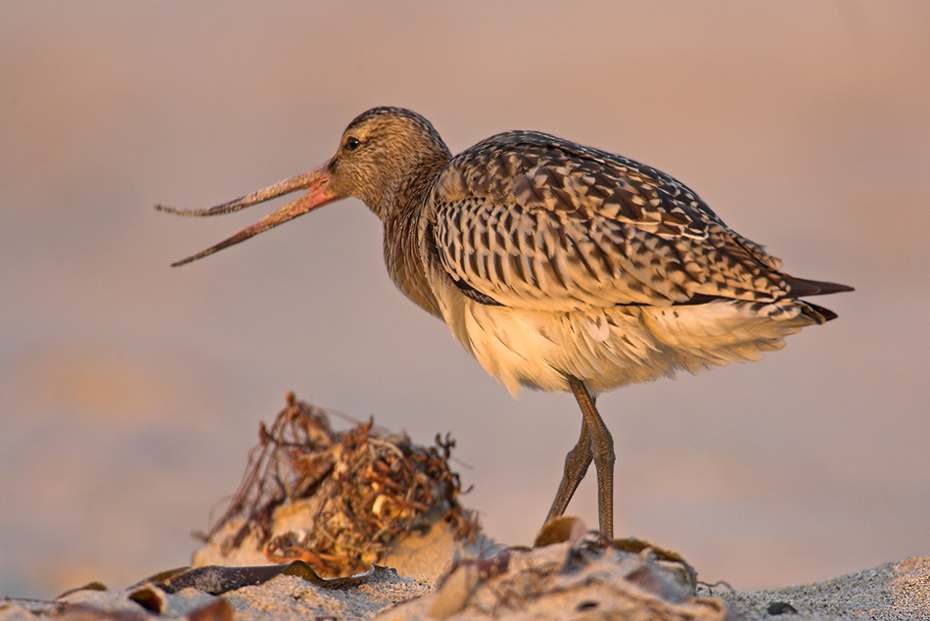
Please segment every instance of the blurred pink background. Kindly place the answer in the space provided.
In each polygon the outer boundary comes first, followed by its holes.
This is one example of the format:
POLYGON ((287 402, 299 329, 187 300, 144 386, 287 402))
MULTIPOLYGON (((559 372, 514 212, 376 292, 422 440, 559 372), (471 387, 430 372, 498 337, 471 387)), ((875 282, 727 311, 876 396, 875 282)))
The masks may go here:
MULTIPOLYGON (((196 545, 188 532, 206 528, 211 507, 236 489, 260 423, 278 413, 288 389, 307 400, 407 432, 423 444, 448 431, 457 439, 462 478, 489 534, 504 543, 529 544, 550 505, 565 454, 577 438, 581 418, 570 395, 529 394, 516 403, 451 338, 447 329, 396 292, 382 265, 379 221, 358 201, 343 201, 196 264, 173 270, 168 264, 225 238, 282 203, 197 222, 154 212, 154 203, 206 208, 307 170, 330 157, 347 122, 372 105, 406 105, 430 119, 455 153, 503 129, 537 129, 628 156, 667 171, 696 190, 727 223, 782 258, 793 275, 852 284, 857 292, 818 299, 841 318, 791 338, 788 347, 757 362, 602 395, 598 405, 617 442, 617 533, 646 538, 682 553, 708 582, 724 579, 743 590, 817 580, 930 551, 930 44, 927 2, 484 3, 64 3, 29 0, 0 4, 0 168, 0 595, 50 597, 94 578, 118 589, 157 571, 185 564, 196 545)), ((593 476, 582 486, 568 511, 597 524, 593 476)))

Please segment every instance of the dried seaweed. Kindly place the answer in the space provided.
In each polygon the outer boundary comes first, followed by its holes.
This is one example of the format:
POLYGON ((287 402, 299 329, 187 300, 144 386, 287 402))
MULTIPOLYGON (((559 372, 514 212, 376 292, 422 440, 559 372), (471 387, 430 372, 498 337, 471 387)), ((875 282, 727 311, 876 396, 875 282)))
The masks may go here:
POLYGON ((663 619, 712 619, 720 621, 730 618, 722 600, 696 597, 689 567, 677 553, 656 548, 646 541, 610 541, 599 532, 587 530, 579 518, 564 516, 548 521, 537 537, 537 545, 532 548, 511 547, 491 558, 463 559, 455 562, 439 583, 433 593, 418 601, 401 604, 395 618, 425 618, 444 619, 452 617, 482 618, 663 619), (624 550, 623 543, 637 550, 624 550))
POLYGON ((312 567, 301 561, 295 561, 282 565, 247 567, 208 566, 182 569, 156 575, 136 585, 129 598, 138 601, 133 595, 147 589, 155 589, 171 595, 186 588, 193 588, 214 595, 221 595, 244 587, 261 585, 280 575, 290 575, 299 577, 318 587, 330 589, 357 586, 388 577, 397 577, 394 569, 373 565, 365 572, 351 576, 327 579, 320 576, 312 567))
POLYGON ((286 405, 269 428, 260 424, 259 443, 251 450, 245 476, 223 516, 212 527, 207 537, 213 540, 225 525, 241 518, 241 526, 219 543, 224 554, 239 548, 251 533, 259 542, 266 557, 273 563, 304 561, 322 576, 341 576, 357 573, 380 561, 388 547, 401 535, 430 527, 437 514, 453 527, 458 539, 472 538, 478 528, 476 517, 457 502, 461 489, 459 476, 448 468, 448 460, 455 443, 451 438, 437 435, 434 447, 415 446, 405 434, 392 434, 375 427, 372 418, 345 431, 333 431, 325 410, 297 400, 288 392, 286 405), (272 535, 275 510, 294 502, 304 502, 313 509, 305 529, 272 535))

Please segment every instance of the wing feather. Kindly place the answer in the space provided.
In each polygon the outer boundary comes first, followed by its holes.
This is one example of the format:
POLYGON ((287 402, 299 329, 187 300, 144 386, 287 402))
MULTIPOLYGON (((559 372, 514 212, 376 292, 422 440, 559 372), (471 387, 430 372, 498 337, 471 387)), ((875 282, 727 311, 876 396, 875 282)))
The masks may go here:
POLYGON ((631 304, 656 305, 682 304, 714 297, 769 301, 791 294, 784 276, 776 269, 781 262, 765 253, 762 247, 732 232, 694 192, 670 176, 634 161, 535 132, 511 132, 490 138, 454 158, 434 185, 429 216, 441 264, 453 280, 504 306, 563 311, 631 304))

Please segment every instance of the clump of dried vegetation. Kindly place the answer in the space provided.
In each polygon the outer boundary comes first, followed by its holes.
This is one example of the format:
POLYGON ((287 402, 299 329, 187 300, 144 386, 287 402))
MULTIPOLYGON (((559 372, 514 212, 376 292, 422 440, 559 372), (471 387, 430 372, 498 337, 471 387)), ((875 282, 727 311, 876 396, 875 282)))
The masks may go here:
POLYGON ((415 446, 405 434, 391 434, 374 426, 372 418, 345 431, 333 431, 325 410, 297 400, 291 392, 287 394, 287 406, 279 413, 271 427, 260 426, 259 443, 252 449, 244 478, 223 516, 211 528, 205 539, 213 539, 228 523, 242 523, 219 544, 226 554, 242 545, 250 533, 262 546, 262 551, 271 563, 284 563, 299 560, 309 563, 322 577, 341 576, 362 571, 382 558, 384 553, 401 535, 430 527, 438 515, 452 527, 458 540, 474 538, 479 528, 476 516, 457 502, 461 489, 459 475, 449 469, 448 460, 455 441, 437 435, 434 447, 415 446), (275 510, 299 502, 307 503, 311 517, 304 528, 273 535, 275 510))

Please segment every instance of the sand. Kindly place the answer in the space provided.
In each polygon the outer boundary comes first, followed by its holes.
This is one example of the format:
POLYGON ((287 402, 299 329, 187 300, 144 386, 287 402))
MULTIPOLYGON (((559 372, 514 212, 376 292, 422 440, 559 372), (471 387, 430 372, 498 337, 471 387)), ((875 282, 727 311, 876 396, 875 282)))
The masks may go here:
MULTIPOLYGON (((186 581, 189 585, 174 591, 171 581, 155 576, 120 592, 96 584, 70 592, 50 601, 5 599, 0 603, 0 617, 5 621, 35 621, 39 619, 149 621, 158 619, 231 620, 378 619, 384 621, 403 621, 419 619, 691 619, 764 619, 817 620, 838 619, 888 621, 930 619, 930 558, 912 558, 818 583, 771 591, 731 592, 689 584, 689 577, 680 564, 661 561, 648 549, 636 555, 603 543, 592 530, 566 540, 531 549, 505 549, 484 560, 462 561, 437 580, 420 575, 403 576, 389 568, 376 568, 349 581, 328 581, 308 575, 309 565, 290 575, 281 572, 260 584, 237 586, 243 575, 239 568, 217 568, 209 580, 201 578, 186 581)), ((432 564, 437 546, 423 546, 424 557, 432 564)))

